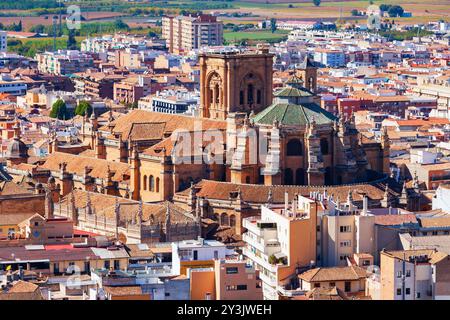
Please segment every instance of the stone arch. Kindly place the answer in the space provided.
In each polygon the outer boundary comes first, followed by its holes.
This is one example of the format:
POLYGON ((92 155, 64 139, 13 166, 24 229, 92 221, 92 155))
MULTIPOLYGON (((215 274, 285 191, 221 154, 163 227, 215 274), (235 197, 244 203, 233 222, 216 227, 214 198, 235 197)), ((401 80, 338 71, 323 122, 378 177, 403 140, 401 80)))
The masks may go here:
POLYGON ((213 71, 208 74, 207 78, 206 87, 207 92, 206 99, 207 100, 205 104, 207 110, 205 110, 206 116, 209 116, 209 108, 213 105, 215 110, 222 104, 223 100, 223 81, 220 75, 215 71, 213 71))
POLYGON ((156 179, 156 192, 159 192, 160 179, 158 176, 156 179))
POLYGON ((147 190, 147 175, 144 175, 143 178, 143 190, 147 190))
POLYGON ((303 154, 302 145, 301 141, 299 139, 295 138, 288 141, 286 149, 286 155, 289 156, 300 156, 303 154))
POLYGON ((264 83, 259 75, 252 72, 248 72, 242 79, 240 85, 240 92, 239 90, 240 97, 239 101, 241 106, 245 109, 250 109, 254 106, 262 106, 264 102, 263 95, 264 89, 264 83))
POLYGON ((220 225, 224 226, 228 226, 229 224, 229 219, 228 215, 224 212, 223 212, 220 217, 220 225))

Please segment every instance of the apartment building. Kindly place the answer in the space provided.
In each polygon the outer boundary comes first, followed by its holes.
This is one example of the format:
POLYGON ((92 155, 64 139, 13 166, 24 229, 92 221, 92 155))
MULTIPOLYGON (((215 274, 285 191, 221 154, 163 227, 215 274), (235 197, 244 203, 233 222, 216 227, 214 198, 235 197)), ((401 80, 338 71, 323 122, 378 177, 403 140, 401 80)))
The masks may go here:
POLYGON ((380 277, 380 298, 383 300, 447 300, 450 298, 450 283, 448 276, 450 269, 450 257, 445 253, 429 249, 423 250, 387 251, 380 252, 381 263, 380 268, 381 272, 380 277))
POLYGON ((156 112, 169 113, 175 114, 188 112, 189 110, 198 109, 199 102, 200 98, 199 92, 193 92, 185 90, 166 90, 164 91, 158 92, 154 95, 146 97, 140 100, 138 105, 139 109, 143 109, 156 112))
POLYGON ((59 50, 55 52, 45 52, 36 54, 36 59, 38 63, 38 70, 43 73, 46 73, 58 75, 69 75, 73 74, 77 72, 83 72, 89 68, 93 67, 93 60, 92 56, 81 52, 77 50, 59 50))
POLYGON ((0 52, 7 52, 7 31, 0 31, 0 52))
POLYGON ((225 259, 218 259, 214 261, 214 265, 209 268, 200 268, 190 269, 189 276, 191 283, 190 294, 191 300, 263 300, 261 281, 259 275, 259 271, 252 265, 244 261, 234 258, 229 258, 225 259))
POLYGON ((222 21, 218 21, 215 16, 204 14, 196 16, 188 15, 190 16, 163 17, 162 22, 162 36, 166 41, 170 52, 178 52, 187 51, 200 48, 206 46, 215 46, 222 45, 223 41, 223 25, 222 21))
POLYGON ((345 55, 344 51, 340 50, 324 49, 316 49, 314 55, 314 61, 315 61, 327 67, 341 67, 345 66, 345 55))
POLYGON ((114 90, 114 100, 121 103, 130 104, 137 103, 139 99, 147 95, 151 94, 155 92, 155 88, 152 84, 152 80, 150 76, 137 75, 139 76, 131 76, 126 78, 119 82, 114 82, 113 86, 114 90))
POLYGON ((248 231, 243 234, 243 240, 247 243, 242 252, 259 271, 262 282, 264 299, 275 300, 279 298, 279 292, 283 295, 297 282, 296 275, 301 268, 307 268, 314 264, 316 259, 317 202, 308 198, 300 196, 294 198, 291 205, 286 193, 284 207, 279 205, 261 206, 261 217, 249 217, 243 219, 243 226, 248 231))
POLYGON ((78 73, 74 79, 75 87, 75 94, 89 96, 95 98, 105 98, 114 99, 114 87, 115 83, 124 79, 125 77, 121 75, 113 74, 108 74, 101 72, 86 72, 82 73, 78 73))
POLYGON ((11 95, 16 96, 24 95, 26 93, 27 89, 27 85, 25 81, 19 78, 14 78, 7 74, 2 74, 0 77, 0 93, 3 93, 11 95))
POLYGON ((316 261, 318 266, 326 267, 341 266, 347 266, 348 260, 356 254, 364 254, 376 255, 375 217, 368 209, 368 199, 365 195, 363 198, 363 209, 361 210, 356 206, 353 200, 351 192, 348 193, 347 200, 341 202, 331 196, 318 193, 312 195, 312 197, 321 203, 321 207, 327 208, 318 212, 317 231, 317 254, 316 261))

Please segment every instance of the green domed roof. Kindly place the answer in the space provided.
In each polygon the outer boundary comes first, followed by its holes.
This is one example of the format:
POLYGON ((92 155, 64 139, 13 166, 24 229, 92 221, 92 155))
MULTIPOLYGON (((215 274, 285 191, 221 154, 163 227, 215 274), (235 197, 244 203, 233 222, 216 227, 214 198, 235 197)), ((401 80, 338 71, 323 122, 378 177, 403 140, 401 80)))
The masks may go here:
POLYGON ((261 124, 272 125, 276 119, 280 124, 294 126, 300 126, 307 125, 312 122, 312 118, 318 124, 331 124, 338 118, 315 103, 304 103, 300 105, 283 103, 275 103, 254 116, 253 119, 256 124, 261 124))

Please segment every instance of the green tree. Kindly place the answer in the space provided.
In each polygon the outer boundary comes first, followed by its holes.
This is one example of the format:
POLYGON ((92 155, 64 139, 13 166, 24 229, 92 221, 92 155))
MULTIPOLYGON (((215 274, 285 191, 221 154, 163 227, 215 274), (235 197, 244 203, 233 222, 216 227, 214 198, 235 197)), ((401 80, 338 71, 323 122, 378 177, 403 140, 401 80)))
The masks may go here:
POLYGON ((72 50, 78 49, 77 48, 77 42, 75 38, 75 31, 72 29, 69 30, 69 31, 67 43, 67 49, 72 50))
POLYGON ((316 6, 320 6, 321 2, 321 0, 313 0, 313 4, 316 6))
POLYGON ((270 22, 271 28, 271 32, 274 33, 277 29, 277 20, 275 18, 271 18, 270 22))
POLYGON ((55 118, 57 118, 61 120, 67 119, 70 117, 69 116, 66 104, 63 100, 59 99, 52 105, 52 109, 50 113, 50 117, 55 118))
POLYGON ((80 101, 80 102, 75 109, 75 114, 78 115, 83 116, 87 113, 88 116, 92 115, 93 109, 90 103, 86 101, 80 101))
POLYGON ((30 28, 30 32, 41 33, 45 33, 45 26, 42 24, 39 24, 35 25, 30 28))
POLYGON ((358 16, 359 15, 359 11, 357 9, 353 9, 352 11, 351 9, 351 15, 354 16, 358 16))

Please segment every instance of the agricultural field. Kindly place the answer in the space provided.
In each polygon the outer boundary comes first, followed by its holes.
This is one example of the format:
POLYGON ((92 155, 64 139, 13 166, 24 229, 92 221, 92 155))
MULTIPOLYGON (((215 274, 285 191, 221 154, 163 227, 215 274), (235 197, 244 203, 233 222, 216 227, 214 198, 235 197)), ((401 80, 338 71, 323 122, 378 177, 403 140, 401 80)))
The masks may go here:
MULTIPOLYGON (((364 10, 369 6, 369 1, 326 1, 322 0, 321 6, 315 6, 312 1, 304 0, 285 1, 285 0, 248 0, 244 1, 232 1, 233 8, 220 10, 222 12, 226 12, 230 13, 237 12, 250 12, 254 15, 263 18, 316 20, 318 19, 329 20, 337 19, 341 17, 344 19, 349 18, 356 19, 350 15, 353 9, 364 10)), ((398 1, 392 0, 374 0, 373 3, 377 5, 384 4, 397 4, 402 6, 407 11, 412 13, 412 18, 395 18, 400 23, 421 23, 428 21, 443 19, 444 20, 450 21, 450 1, 422 0, 402 0, 398 1)), ((255 20, 255 17, 228 19, 238 21, 244 19, 248 19, 255 20)))
POLYGON ((224 39, 229 43, 240 43, 241 41, 258 42, 277 42, 281 41, 286 38, 289 32, 278 30, 273 33, 270 31, 246 31, 234 32, 230 31, 224 33, 224 39))

